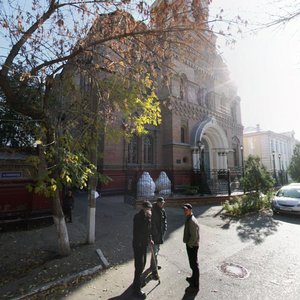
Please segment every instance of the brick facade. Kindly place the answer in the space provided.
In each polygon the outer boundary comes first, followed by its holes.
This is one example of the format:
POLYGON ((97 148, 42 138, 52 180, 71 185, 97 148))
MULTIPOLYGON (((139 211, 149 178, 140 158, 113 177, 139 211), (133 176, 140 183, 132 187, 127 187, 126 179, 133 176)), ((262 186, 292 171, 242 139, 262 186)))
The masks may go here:
POLYGON ((235 88, 231 83, 227 67, 217 53, 215 45, 216 37, 211 34, 208 38, 207 43, 203 45, 203 39, 193 36, 191 45, 187 47, 187 55, 178 57, 173 55, 169 65, 175 66, 168 89, 163 85, 158 91, 158 95, 162 101, 162 113, 163 120, 161 125, 151 132, 154 138, 153 159, 153 164, 143 164, 143 147, 141 141, 138 148, 139 157, 137 164, 127 165, 127 143, 123 141, 115 143, 106 141, 104 154, 103 171, 112 177, 113 181, 108 187, 103 186, 102 189, 119 190, 128 180, 126 173, 128 169, 141 175, 142 171, 148 171, 155 181, 161 171, 166 171, 172 181, 173 188, 194 184, 195 178, 194 174, 202 169, 208 172, 213 169, 228 169, 240 168, 241 164, 240 146, 242 142, 243 127, 241 123, 240 101, 235 88), (204 145, 204 150, 199 146, 204 145))
MULTIPOLYGON (((174 188, 186 185, 195 184, 195 174, 202 172, 208 173, 212 170, 240 168, 241 164, 240 146, 242 142, 243 128, 241 122, 240 99, 237 95, 236 88, 232 85, 227 68, 215 47, 216 37, 202 26, 200 32, 189 32, 181 35, 180 39, 185 45, 184 49, 179 42, 168 54, 169 59, 164 63, 169 66, 161 68, 162 77, 168 77, 167 83, 158 83, 157 95, 161 101, 162 123, 159 127, 149 127, 149 136, 137 137, 135 141, 117 140, 111 140, 104 136, 102 140, 99 155, 99 170, 113 179, 109 184, 101 186, 102 193, 126 190, 129 186, 134 185, 139 175, 144 171, 148 171, 155 181, 161 171, 165 171, 171 180, 174 188)), ((208 6, 207 1, 203 0, 194 2, 203 7, 203 15, 201 20, 207 18, 208 6)), ((190 10, 191 1, 183 0, 177 4, 187 6, 190 10)), ((164 1, 156 1, 153 6, 157 12, 164 1)), ((189 16, 188 20, 193 27, 196 17, 189 16)), ((168 22, 179 22, 172 18, 168 22)), ((116 127, 122 125, 116 123, 116 127)), ((176 38, 175 34, 172 38, 176 38)))

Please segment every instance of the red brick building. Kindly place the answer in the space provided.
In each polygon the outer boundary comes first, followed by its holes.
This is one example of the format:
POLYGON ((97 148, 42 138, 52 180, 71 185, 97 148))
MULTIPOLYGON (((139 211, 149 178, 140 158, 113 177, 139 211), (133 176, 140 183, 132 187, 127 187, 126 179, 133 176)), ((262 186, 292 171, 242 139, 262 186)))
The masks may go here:
MULTIPOLYGON (((196 1, 183 0, 176 2, 176 7, 170 6, 169 14, 163 11, 169 23, 183 22, 195 30, 183 33, 170 33, 171 38, 178 39, 178 44, 170 49, 164 66, 158 66, 162 75, 168 77, 168 84, 158 82, 157 95, 161 101, 162 117, 162 123, 159 127, 148 126, 149 134, 144 136, 134 136, 129 142, 124 139, 115 141, 102 134, 100 140, 98 169, 113 180, 108 184, 100 187, 102 193, 112 193, 123 192, 127 190, 134 191, 139 177, 145 171, 149 172, 153 180, 157 179, 161 171, 165 171, 172 182, 172 188, 176 189, 190 185, 201 185, 205 181, 212 188, 220 178, 219 171, 225 171, 229 169, 233 172, 240 169, 241 165, 240 147, 242 143, 243 128, 241 120, 240 101, 235 87, 232 83, 226 66, 216 49, 216 37, 209 30, 205 21, 208 16, 208 0, 196 1), (177 11, 187 11, 185 19, 178 18, 177 11), (201 21, 202 26, 196 26, 201 21)), ((156 1, 153 6, 153 11, 159 14, 166 2, 162 1, 156 1)), ((98 49, 102 54, 109 50, 102 46, 98 49)), ((116 120, 115 127, 122 127, 121 120, 116 120)), ((82 86, 83 79, 79 78, 77 83, 85 89, 86 85, 82 86)), ((118 15, 111 14, 112 19, 118 15)), ((165 18, 158 21, 163 22, 165 18)))
MULTIPOLYGON (((203 30, 204 34, 192 32, 182 39, 189 45, 183 50, 174 47, 168 63, 173 69, 169 86, 161 85, 157 92, 162 104, 162 124, 158 127, 150 127, 148 136, 134 137, 129 144, 124 140, 117 143, 106 139, 103 146, 103 160, 101 166, 103 172, 114 180, 108 185, 102 187, 102 192, 122 191, 126 189, 134 189, 138 178, 144 170, 148 172, 155 181, 161 171, 165 171, 171 180, 173 189, 188 185, 199 185, 204 178, 212 186, 218 179, 218 171, 231 169, 232 173, 241 169, 241 156, 240 147, 242 143, 243 128, 241 120, 240 101, 235 87, 231 82, 227 68, 217 51, 215 45, 216 37, 208 31, 203 30)), ((187 10, 191 10, 190 18, 186 22, 197 22, 197 16, 193 14, 191 1, 186 0, 181 2, 187 10)), ((205 19, 208 11, 207 1, 198 1, 205 19)), ((162 1, 156 1, 153 7, 159 11, 162 1)))

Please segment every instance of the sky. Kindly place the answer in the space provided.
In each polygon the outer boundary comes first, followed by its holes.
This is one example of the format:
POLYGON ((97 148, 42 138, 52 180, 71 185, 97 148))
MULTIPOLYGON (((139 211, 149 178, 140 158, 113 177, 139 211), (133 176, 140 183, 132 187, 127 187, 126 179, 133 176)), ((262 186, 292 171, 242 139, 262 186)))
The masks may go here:
MULTIPOLYGON (((218 38, 219 49, 229 69, 233 81, 237 87, 237 92, 241 99, 242 121, 244 127, 260 125, 261 129, 277 132, 295 131, 295 138, 300 139, 300 28, 300 19, 291 22, 281 28, 275 27, 260 31, 256 34, 247 34, 250 27, 242 29, 242 38, 232 29, 231 33, 237 37, 237 43, 233 46, 225 46, 222 40, 218 38)), ((270 15, 277 15, 283 11, 281 3, 285 3, 284 10, 289 11, 287 4, 300 2, 293 0, 212 0, 210 7, 211 16, 215 14, 222 8, 224 10, 223 18, 231 18, 238 15, 250 23, 265 22, 270 19, 270 15)))
MULTIPOLYGON (((296 138, 300 141, 300 23, 300 18, 280 28, 276 27, 260 31, 255 34, 248 34, 249 28, 242 28, 242 38, 235 34, 234 29, 231 33, 238 37, 235 46, 226 46, 222 40, 218 38, 219 49, 229 69, 233 81, 237 87, 238 94, 241 98, 242 120, 244 127, 260 125, 261 130, 270 130, 279 133, 294 130, 296 138)), ((211 16, 222 8, 224 10, 223 17, 230 17, 238 15, 250 22, 261 23, 284 11, 283 9, 279 10, 282 1, 274 0, 213 0, 210 8, 211 16)), ((290 8, 284 7, 286 12, 290 8)), ((286 5, 289 0, 283 1, 286 5)))

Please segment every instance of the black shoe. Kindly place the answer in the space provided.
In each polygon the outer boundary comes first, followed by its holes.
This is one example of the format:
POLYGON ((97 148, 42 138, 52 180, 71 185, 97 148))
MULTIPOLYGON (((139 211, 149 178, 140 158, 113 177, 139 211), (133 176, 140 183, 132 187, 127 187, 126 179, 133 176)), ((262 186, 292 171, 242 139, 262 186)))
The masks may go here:
POLYGON ((157 269, 160 270, 161 270, 162 267, 161 266, 157 266, 157 269))
POLYGON ((191 286, 187 287, 185 291, 188 293, 195 294, 197 294, 199 290, 199 286, 189 285, 191 286))
POLYGON ((136 297, 142 299, 146 299, 146 295, 143 291, 139 290, 135 291, 134 290, 133 295, 136 297))

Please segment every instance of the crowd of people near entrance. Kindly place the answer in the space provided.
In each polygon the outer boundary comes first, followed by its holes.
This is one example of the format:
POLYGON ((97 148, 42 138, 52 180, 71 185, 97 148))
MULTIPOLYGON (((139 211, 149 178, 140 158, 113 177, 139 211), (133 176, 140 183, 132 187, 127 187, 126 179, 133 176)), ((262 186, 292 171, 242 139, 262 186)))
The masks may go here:
MULTIPOLYGON (((156 201, 153 205, 150 201, 144 201, 142 204, 142 209, 134 216, 133 223, 133 240, 134 264, 135 269, 133 282, 132 286, 133 290, 133 295, 138 298, 145 299, 147 295, 142 291, 142 287, 145 283, 142 275, 145 268, 148 248, 150 246, 151 258, 150 267, 149 269, 152 279, 156 280, 160 280, 158 272, 162 267, 158 263, 158 255, 161 245, 164 241, 164 237, 167 230, 167 215, 164 207, 165 201, 163 197, 158 197, 156 201)), ((183 235, 183 241, 186 245, 186 249, 190 267, 192 271, 192 276, 185 278, 189 284, 189 290, 198 292, 199 288, 199 268, 198 264, 199 234, 199 225, 196 218, 193 214, 192 205, 187 203, 182 206, 186 218, 183 235)))

